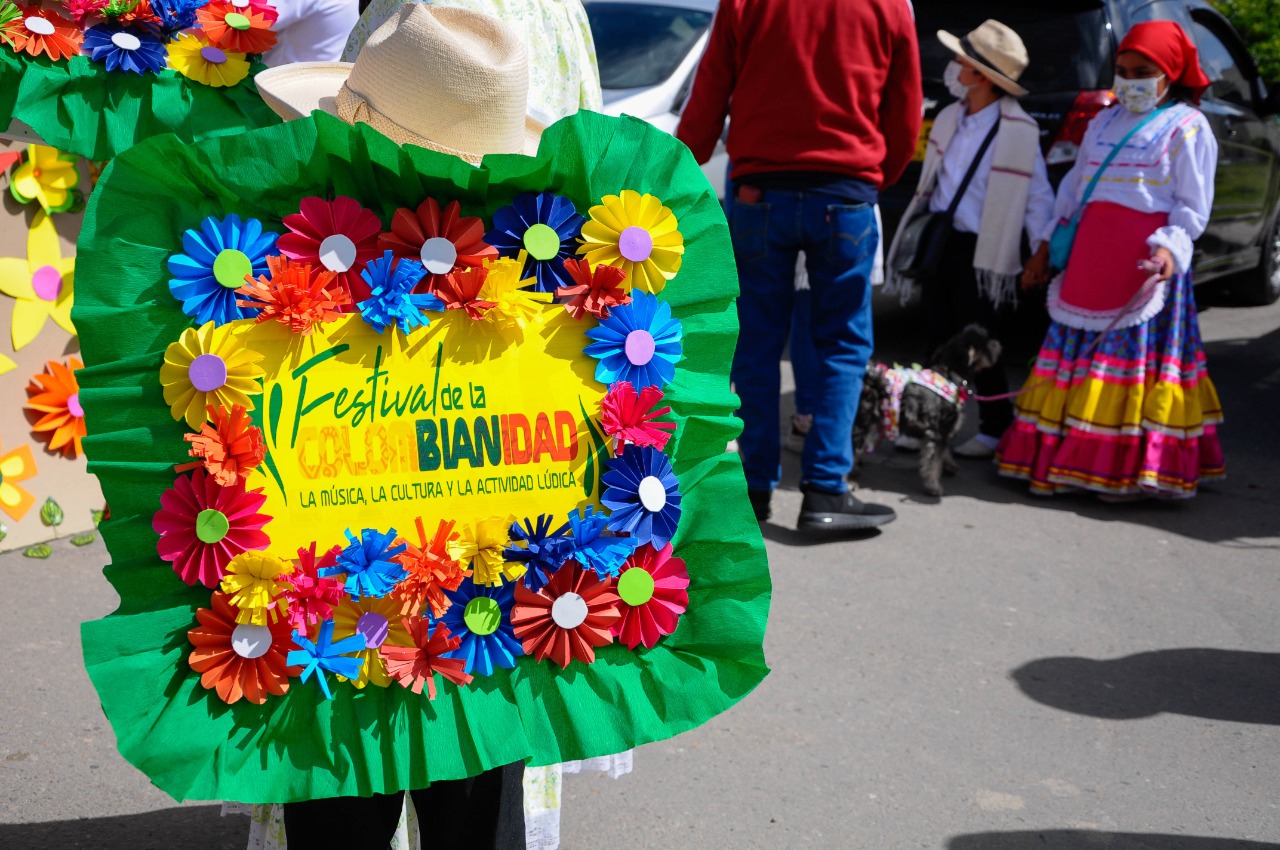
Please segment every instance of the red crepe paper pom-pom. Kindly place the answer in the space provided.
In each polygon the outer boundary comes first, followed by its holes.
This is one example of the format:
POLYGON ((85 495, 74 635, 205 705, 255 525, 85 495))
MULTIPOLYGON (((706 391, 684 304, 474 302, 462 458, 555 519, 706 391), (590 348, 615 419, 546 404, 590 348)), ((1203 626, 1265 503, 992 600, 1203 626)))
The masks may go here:
POLYGON ((311 636, 313 628, 323 621, 332 617, 336 606, 345 598, 345 578, 340 576, 320 577, 319 572, 334 566, 343 547, 335 546, 317 558, 317 544, 313 542, 308 549, 299 549, 296 568, 290 579, 293 587, 285 592, 288 602, 288 619, 291 626, 304 635, 311 636))
POLYGON ((246 300, 237 300, 237 306, 260 310, 254 321, 258 323, 275 320, 288 327, 293 332, 305 336, 310 334, 316 325, 339 318, 352 304, 350 294, 339 284, 337 273, 316 267, 308 262, 291 260, 284 256, 268 256, 267 261, 269 274, 248 282, 236 292, 246 300))
POLYGON ((623 565, 617 581, 621 618, 611 630, 632 651, 638 646, 653 647, 661 637, 673 633, 680 617, 687 610, 690 579, 684 561, 672 555, 670 542, 660 550, 644 545, 623 565), (644 573, 631 575, 635 570, 644 573))
POLYGON ((630 303, 632 298, 622 285, 627 278, 623 269, 603 264, 591 268, 587 260, 565 259, 564 268, 574 282, 573 286, 561 287, 556 290, 556 297, 571 299, 563 305, 575 319, 581 319, 586 313, 600 318, 608 318, 611 308, 630 303))
POLYGON ((421 261, 428 274, 418 287, 418 291, 434 293, 437 286, 448 274, 467 268, 480 268, 485 261, 498 258, 498 250, 484 241, 485 225, 481 218, 460 216, 460 203, 452 200, 442 209, 436 200, 427 197, 415 211, 404 208, 397 209, 392 219, 391 232, 379 235, 379 249, 392 251, 395 256, 421 261))
POLYGON ((222 487, 200 467, 190 477, 182 476, 161 495, 161 509, 153 516, 153 529, 160 537, 156 548, 161 559, 170 562, 181 579, 190 586, 197 583, 216 589, 225 573, 226 567, 234 557, 246 551, 264 549, 269 543, 269 536, 261 529, 272 518, 259 512, 267 499, 261 489, 246 492, 242 484, 222 487))
POLYGON ((463 564, 449 555, 449 542, 459 538, 460 534, 454 530, 455 521, 440 521, 434 536, 428 541, 423 520, 419 517, 415 520, 420 543, 416 546, 407 540, 401 540, 408 548, 394 559, 409 574, 397 584, 391 594, 402 603, 402 613, 406 616, 418 616, 426 604, 433 617, 440 617, 452 604, 443 591, 457 589, 468 573, 463 564))
POLYGON ((575 660, 589 664, 595 660, 595 648, 613 642, 612 628, 622 616, 618 610, 619 599, 610 581, 601 581, 593 570, 584 571, 576 561, 569 561, 557 571, 537 594, 529 590, 521 583, 516 586, 516 600, 511 619, 515 636, 521 641, 526 652, 540 661, 550 660, 563 668, 575 660))
POLYGON ((276 44, 277 36, 271 29, 279 14, 251 5, 240 8, 225 0, 213 0, 197 11, 197 20, 212 45, 225 51, 248 54, 261 54, 271 49, 276 44), (236 15, 231 20, 227 20, 228 15, 236 15))
POLYGON ((602 400, 602 424, 607 435, 614 437, 617 441, 617 453, 621 454, 626 444, 652 447, 662 451, 676 428, 675 423, 657 420, 661 416, 671 411, 670 407, 655 408, 665 395, 657 386, 646 386, 637 393, 630 382, 621 381, 614 384, 602 400))
MULTIPOLYGON (((378 216, 350 197, 340 196, 331 201, 312 196, 301 199, 300 212, 283 217, 283 223, 291 232, 283 234, 276 242, 280 252, 291 259, 312 264, 318 270, 326 270, 336 274, 338 283, 351 296, 351 305, 371 298, 371 289, 361 276, 366 264, 382 256, 377 241, 383 227, 378 216)), ((345 312, 351 312, 356 308, 350 305, 345 312)))
POLYGON ((289 678, 299 676, 302 669, 286 664, 287 654, 291 646, 291 630, 285 619, 271 625, 254 626, 235 623, 237 610, 230 604, 226 593, 214 592, 209 608, 197 610, 198 626, 188 631, 188 639, 194 647, 189 656, 190 667, 201 675, 201 686, 216 691, 218 697, 230 705, 243 699, 254 704, 263 704, 270 695, 282 696, 289 690, 289 678))
POLYGON ((460 638, 452 636, 444 623, 437 623, 433 630, 428 620, 421 618, 405 618, 403 622, 414 643, 410 648, 384 643, 379 650, 388 674, 404 687, 409 688, 416 694, 421 694, 425 684, 430 700, 434 700, 436 693, 434 674, 437 673, 456 684, 469 684, 474 677, 465 672, 466 661, 461 658, 445 658, 444 654, 458 648, 461 643, 460 638))
POLYGON ((209 420, 198 434, 188 434, 183 438, 192 445, 188 455, 201 459, 199 463, 181 465, 176 468, 180 471, 202 465, 219 485, 228 486, 245 479, 264 459, 266 450, 261 430, 252 424, 245 407, 235 404, 229 413, 225 408, 208 405, 209 420))
POLYGON ((159 17, 154 13, 149 0, 140 0, 134 6, 119 16, 119 22, 126 24, 138 24, 152 26, 159 26, 161 22, 159 17))
POLYGON ((489 274, 487 268, 469 268, 448 275, 436 285, 435 294, 444 304, 446 309, 463 309, 472 320, 482 320, 487 312, 496 306, 495 302, 480 299, 479 295, 489 274))

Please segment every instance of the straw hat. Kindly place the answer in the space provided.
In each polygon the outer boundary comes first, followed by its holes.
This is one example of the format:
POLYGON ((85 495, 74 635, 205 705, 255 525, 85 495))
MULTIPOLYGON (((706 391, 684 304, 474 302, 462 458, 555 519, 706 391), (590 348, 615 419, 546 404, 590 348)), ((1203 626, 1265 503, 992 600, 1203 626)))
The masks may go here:
POLYGON ((263 71, 254 77, 258 90, 266 103, 286 121, 303 117, 317 109, 333 114, 348 124, 365 123, 400 144, 410 144, 458 156, 476 165, 489 153, 535 153, 543 126, 527 117, 528 61, 520 37, 497 19, 463 9, 434 7, 412 2, 400 8, 372 34, 353 62, 313 62, 289 64, 263 71))
POLYGON ((959 56, 963 57, 977 70, 1006 92, 1020 97, 1027 95, 1028 91, 1017 83, 1028 64, 1028 54, 1022 39, 1009 27, 993 19, 989 19, 961 39, 944 30, 937 31, 937 36, 944 46, 959 56))

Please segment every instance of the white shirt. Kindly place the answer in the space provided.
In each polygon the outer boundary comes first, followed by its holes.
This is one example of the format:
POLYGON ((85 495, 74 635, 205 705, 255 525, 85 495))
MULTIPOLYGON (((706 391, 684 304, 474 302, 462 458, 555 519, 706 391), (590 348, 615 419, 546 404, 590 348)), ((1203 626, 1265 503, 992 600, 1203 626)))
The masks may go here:
POLYGON ((272 26, 278 37, 277 45, 264 55, 263 62, 270 67, 297 62, 324 61, 338 61, 349 36, 359 18, 359 0, 269 0, 279 13, 279 20, 272 26))
MULTIPOLYGON (((945 212, 953 201, 956 192, 982 144, 1000 116, 1000 100, 972 114, 962 113, 955 133, 943 156, 929 206, 930 212, 945 212)), ((1053 214, 1054 195, 1042 154, 1037 148, 1024 218, 1024 227, 1033 252, 1046 237, 1053 214)), ((955 213, 953 224, 956 230, 968 233, 979 233, 989 176, 993 165, 996 143, 994 139, 987 150, 955 213)))

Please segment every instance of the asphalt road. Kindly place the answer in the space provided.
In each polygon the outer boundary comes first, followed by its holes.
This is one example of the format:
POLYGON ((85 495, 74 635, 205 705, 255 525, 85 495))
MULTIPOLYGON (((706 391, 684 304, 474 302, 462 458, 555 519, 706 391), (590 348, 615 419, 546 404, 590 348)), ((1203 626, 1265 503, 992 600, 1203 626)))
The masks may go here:
MULTIPOLYGON (((695 732, 639 750, 630 777, 567 777, 563 829, 565 850, 665 848, 944 848, 948 850, 1280 850, 1280 627, 1280 450, 1280 309, 1210 306, 1202 315, 1210 361, 1229 418, 1223 434, 1231 477, 1188 504, 1105 505, 1086 498, 1034 499, 981 464, 968 461, 941 503, 920 497, 910 455, 875 456, 862 474, 863 496, 895 504, 901 519, 875 538, 814 543, 791 530, 799 504, 794 468, 775 500, 776 521, 765 528, 776 591, 766 647, 774 673, 743 704, 695 732)), ((100 544, 81 551, 61 542, 48 562, 0 556, 4 600, 0 607, 0 848, 241 850, 248 825, 205 802, 177 807, 121 759, 80 664, 77 623, 111 611, 115 599, 98 571, 107 556, 100 544)), ((890 352, 910 359, 911 314, 889 309, 878 329, 890 352)))

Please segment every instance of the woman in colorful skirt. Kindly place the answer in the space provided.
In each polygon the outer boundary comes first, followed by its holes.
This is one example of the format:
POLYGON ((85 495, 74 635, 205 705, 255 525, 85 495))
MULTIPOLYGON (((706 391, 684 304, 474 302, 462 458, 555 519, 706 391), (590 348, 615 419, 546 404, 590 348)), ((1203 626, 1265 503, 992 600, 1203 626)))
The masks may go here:
MULTIPOLYGON (((1223 477, 1225 469, 1216 429, 1223 413, 1208 373, 1191 287, 1192 242, 1204 232, 1212 204, 1218 145, 1205 118, 1195 106, 1210 83, 1199 66, 1196 48, 1176 22, 1136 24, 1118 47, 1114 87, 1120 104, 1099 114, 1087 129, 1076 163, 1059 188, 1054 217, 1059 226, 1079 221, 1064 272, 1051 283, 1048 304, 1052 322, 1032 373, 1016 402, 1016 421, 1004 435, 997 453, 1000 474, 1030 481, 1032 492, 1041 496, 1084 489, 1112 501, 1144 497, 1190 498, 1201 481, 1223 477)), ((1028 265, 1023 285, 1043 282, 1050 258, 1046 244, 1028 265)))

